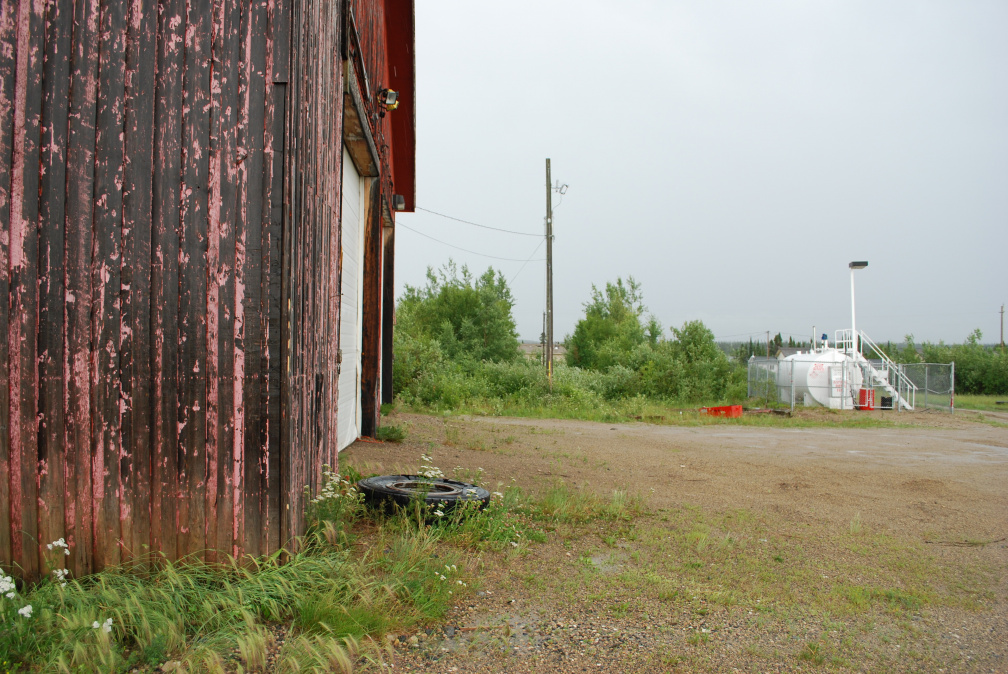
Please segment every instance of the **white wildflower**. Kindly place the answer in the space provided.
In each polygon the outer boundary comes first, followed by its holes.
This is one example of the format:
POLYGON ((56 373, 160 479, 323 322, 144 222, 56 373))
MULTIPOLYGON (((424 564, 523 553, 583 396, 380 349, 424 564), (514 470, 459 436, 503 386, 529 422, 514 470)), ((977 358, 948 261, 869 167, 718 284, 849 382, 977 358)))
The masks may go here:
POLYGON ((29 604, 17 610, 19 614, 26 618, 31 618, 33 611, 33 606, 29 604))
POLYGON ((54 549, 58 549, 62 548, 64 551, 64 555, 69 556, 69 547, 64 538, 62 537, 51 543, 47 544, 47 550, 51 551, 54 549))
POLYGON ((418 475, 429 479, 434 479, 443 478, 444 475, 440 468, 433 465, 433 458, 425 454, 421 454, 421 459, 423 463, 418 471, 418 475))
POLYGON ((0 593, 6 594, 9 598, 13 598, 14 592, 16 590, 16 586, 13 577, 7 576, 0 570, 0 593))
POLYGON ((105 633, 110 633, 112 629, 113 619, 110 617, 103 623, 102 628, 105 633))
POLYGON ((61 587, 66 587, 67 584, 66 579, 69 576, 70 572, 68 569, 54 569, 52 573, 60 584, 61 587))
POLYGON ((93 621, 92 626, 93 629, 99 629, 101 625, 98 621, 93 621))
POLYGON ((439 518, 444 516, 444 512, 440 509, 439 509, 435 511, 435 513, 439 518))

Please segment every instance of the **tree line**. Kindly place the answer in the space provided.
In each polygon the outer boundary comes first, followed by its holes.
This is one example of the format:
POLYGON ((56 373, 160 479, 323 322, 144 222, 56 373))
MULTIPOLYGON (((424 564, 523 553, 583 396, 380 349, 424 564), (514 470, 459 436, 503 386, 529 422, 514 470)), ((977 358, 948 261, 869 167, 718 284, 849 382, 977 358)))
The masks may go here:
POLYGON ((746 396, 745 370, 730 360, 715 343, 713 333, 700 321, 691 321, 665 332, 656 316, 647 313, 640 284, 634 278, 618 278, 601 289, 595 286, 573 333, 565 338, 567 361, 555 363, 553 387, 538 362, 522 357, 512 312, 514 301, 503 274, 490 268, 478 276, 450 261, 439 270, 428 269, 425 286, 408 286, 397 307, 393 386, 405 403, 445 409, 470 404, 494 407, 494 401, 526 407, 541 405, 591 405, 593 401, 616 401, 636 398, 673 403, 694 403, 735 400, 746 396))
MULTIPOLYGON (((538 361, 522 357, 513 313, 514 299, 503 274, 491 267, 478 276, 450 261, 438 270, 429 267, 424 286, 408 286, 397 306, 393 387, 404 403, 436 409, 471 407, 488 411, 519 408, 532 412, 545 406, 553 411, 626 401, 650 401, 666 405, 716 404, 741 401, 746 397, 747 357, 765 354, 766 342, 743 343, 730 358, 716 343, 714 335, 699 319, 665 330, 657 317, 647 311, 642 287, 633 277, 619 278, 600 287, 594 285, 573 332, 563 340, 567 350, 566 362, 555 363, 553 383, 538 361)), ((982 346, 977 330, 962 345, 914 344, 912 335, 901 345, 882 347, 898 362, 956 362, 956 391, 962 393, 1008 394, 1008 355, 1004 350, 982 346)), ((785 343, 779 332, 772 340, 771 354, 785 343)))

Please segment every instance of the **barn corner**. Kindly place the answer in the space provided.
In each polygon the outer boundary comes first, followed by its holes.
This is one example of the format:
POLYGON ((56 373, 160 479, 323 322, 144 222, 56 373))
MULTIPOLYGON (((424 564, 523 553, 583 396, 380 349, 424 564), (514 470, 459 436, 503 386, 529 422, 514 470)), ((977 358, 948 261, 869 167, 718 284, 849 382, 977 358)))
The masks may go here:
POLYGON ((30 580, 49 572, 46 543, 62 538, 71 546, 65 564, 76 576, 134 560, 152 550, 171 558, 263 555, 290 545, 303 530, 304 489, 317 490, 322 464, 337 465, 338 451, 361 435, 375 434, 381 401, 390 399, 395 212, 413 209, 415 194, 414 52, 412 0, 264 0, 188 4, 184 0, 42 3, 17 0, 3 3, 0 27, 0 373, 0 566, 30 580))

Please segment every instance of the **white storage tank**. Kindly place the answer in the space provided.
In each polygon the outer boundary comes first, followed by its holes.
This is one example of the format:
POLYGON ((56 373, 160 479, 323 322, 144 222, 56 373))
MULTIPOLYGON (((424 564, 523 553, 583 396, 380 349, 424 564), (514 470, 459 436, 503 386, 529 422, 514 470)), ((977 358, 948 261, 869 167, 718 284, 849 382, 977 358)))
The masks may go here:
POLYGON ((807 406, 819 405, 833 409, 852 409, 857 392, 862 388, 863 379, 861 370, 852 359, 839 350, 829 348, 816 351, 795 354, 781 360, 777 372, 777 385, 781 402, 789 403, 794 400, 795 404, 803 404, 807 406))

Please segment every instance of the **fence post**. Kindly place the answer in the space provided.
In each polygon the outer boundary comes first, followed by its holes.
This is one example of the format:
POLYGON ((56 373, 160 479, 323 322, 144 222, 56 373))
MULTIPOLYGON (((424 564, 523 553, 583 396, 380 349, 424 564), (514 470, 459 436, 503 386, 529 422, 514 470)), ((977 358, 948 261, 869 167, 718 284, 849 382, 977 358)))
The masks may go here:
POLYGON ((893 405, 896 411, 900 412, 902 406, 900 402, 903 398, 902 390, 904 378, 904 364, 896 364, 897 373, 895 385, 896 394, 893 401, 893 405))
POLYGON ((928 406, 928 396, 929 376, 928 378, 929 372, 929 368, 928 364, 925 364, 925 399, 924 406, 926 410, 928 406))
POLYGON ((795 398, 794 381, 793 370, 794 362, 792 361, 790 365, 790 385, 791 391, 790 395, 791 399, 791 410, 793 414, 795 404, 795 398))
POLYGON ((950 365, 950 410, 954 415, 954 364, 954 360, 950 365))

